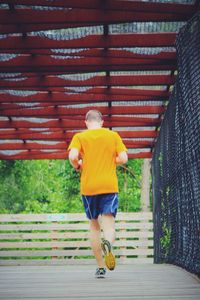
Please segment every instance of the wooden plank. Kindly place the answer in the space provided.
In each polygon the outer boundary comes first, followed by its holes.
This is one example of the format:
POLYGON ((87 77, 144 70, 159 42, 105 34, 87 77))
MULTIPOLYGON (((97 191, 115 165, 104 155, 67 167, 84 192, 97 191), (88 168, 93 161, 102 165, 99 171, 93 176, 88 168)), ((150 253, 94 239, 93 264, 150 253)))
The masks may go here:
MULTIPOLYGON (((11 142, 13 143, 7 143, 5 142, 0 144, 0 151, 3 150, 29 150, 35 150, 39 149, 43 151, 46 150, 57 150, 55 151, 65 150, 68 148, 69 142, 67 143, 66 141, 60 142, 55 143, 57 144, 48 144, 44 142, 46 141, 40 143, 36 142, 30 142, 26 141, 26 143, 23 143, 22 139, 20 143, 11 142)), ((155 143, 154 141, 143 141, 145 140, 139 141, 125 141, 124 139, 124 143, 127 149, 138 149, 138 148, 142 149, 150 148, 154 147, 155 143)))
MULTIPOLYGON (((27 121, 19 120, 12 120, 12 122, 1 120, 0 123, 0 128, 5 128, 9 129, 17 127, 18 128, 47 128, 49 129, 54 128, 59 129, 60 124, 60 128, 64 128, 66 130, 71 130, 75 128, 77 130, 81 130, 85 129, 85 127, 82 120, 75 119, 75 116, 73 116, 73 119, 67 119, 63 117, 62 122, 60 122, 61 120, 55 120, 40 122, 27 121)), ((141 118, 137 120, 136 121, 137 117, 130 117, 126 120, 120 121, 112 121, 112 117, 110 123, 109 121, 105 121, 105 127, 136 127, 140 126, 145 127, 153 127, 160 124, 161 120, 159 118, 155 118, 155 119, 154 123, 151 119, 151 118, 141 118), (150 119, 148 122, 146 119, 150 119)))
MULTIPOLYGON (((48 144, 44 141, 40 143, 36 142, 31 142, 27 141, 23 143, 22 139, 20 143, 12 142, 7 143, 7 142, 0 143, 0 151, 3 150, 35 150, 40 149, 44 151, 45 150, 49 149, 58 151, 67 149, 69 144, 69 141, 56 142, 55 144, 48 144)), ((127 149, 150 148, 154 147, 155 143, 154 141, 145 140, 139 141, 130 141, 124 140, 124 145, 125 145, 127 149)))
MULTIPOLYGON (((12 250, 7 251, 1 250, 0 253, 0 257, 16 257, 27 256, 31 257, 31 256, 35 257, 40 256, 73 256, 71 257, 78 256, 91 256, 93 251, 89 250, 85 250, 75 249, 73 250, 12 250)), ((141 249, 135 248, 137 249, 129 249, 119 250, 115 250, 115 255, 130 255, 128 256, 135 255, 145 255, 143 256, 149 255, 153 255, 153 249, 147 249, 139 248, 141 249)))
POLYGON ((91 265, 80 266, 80 263, 77 261, 78 266, 70 266, 67 261, 63 260, 62 265, 42 266, 33 265, 21 266, 1 266, 2 276, 0 284, 0 295, 1 299, 19 300, 23 299, 36 300, 57 300, 66 299, 81 300, 85 299, 90 300, 102 300, 106 294, 106 299, 111 300, 146 300, 199 300, 200 290, 199 280, 194 276, 180 268, 170 265, 156 265, 152 264, 146 265, 136 265, 134 262, 127 265, 119 265, 114 272, 107 272, 107 278, 104 280, 97 280, 94 278, 95 264, 91 265))
MULTIPOLYGON (((143 60, 135 59, 128 62, 126 58, 125 62, 121 61, 119 62, 112 59, 112 63, 108 62, 108 60, 98 59, 101 62, 96 65, 94 60, 93 63, 84 61, 84 64, 82 64, 81 59, 77 60, 58 60, 47 59, 47 61, 42 64, 42 58, 38 60, 36 55, 36 60, 37 64, 29 58, 29 60, 24 58, 23 60, 16 58, 14 62, 0 62, 1 73, 8 72, 12 68, 12 72, 37 72, 42 74, 45 73, 51 74, 52 72, 56 72, 59 68, 62 73, 81 73, 88 72, 123 71, 159 71, 177 71, 177 65, 174 61, 167 61, 165 64, 164 61, 153 60, 143 60), (28 62, 31 62, 29 66, 28 62)), ((64 91, 64 88, 60 87, 56 87, 51 89, 55 91, 64 91)), ((46 90, 47 92, 48 88, 46 87, 33 88, 39 91, 46 90)))
MULTIPOLYGON (((88 9, 90 10, 84 9, 60 10, 39 10, 23 8, 13 10, 8 10, 6 9, 0 10, 0 17, 2 25, 23 25, 23 31, 26 25, 38 25, 37 30, 53 29, 56 25, 60 25, 60 28, 63 28, 63 23, 67 27, 71 26, 75 23, 80 26, 87 26, 88 24, 92 25, 99 24, 105 24, 133 22, 151 22, 149 21, 155 22, 162 21, 160 22, 169 21, 185 21, 189 19, 192 15, 191 10, 188 10, 188 12, 183 14, 175 13, 177 14, 164 12, 160 13, 156 11, 147 13, 143 11, 134 11, 134 13, 131 11, 116 11, 112 10, 107 13, 101 9, 88 9), (49 25, 55 25, 52 29, 49 25)), ((34 31, 34 26, 33 29, 29 29, 28 31, 34 31)))
MULTIPOLYGON (((53 241, 45 242, 47 241, 37 242, 0 242, 0 247, 1 249, 8 248, 49 248, 53 247, 60 248, 67 247, 72 248, 77 247, 75 248, 86 247, 90 247, 90 244, 88 240, 86 241, 68 241, 60 242, 62 241, 53 241)), ((144 247, 153 246, 153 241, 151 240, 141 241, 143 240, 118 240, 114 243, 115 247, 137 247, 142 246, 144 247)))
POLYGON ((21 230, 25 231, 30 230, 69 230, 88 230, 89 228, 89 224, 83 223, 71 224, 67 223, 63 224, 51 224, 53 223, 48 224, 42 223, 44 224, 39 223, 41 224, 12 224, 6 225, 4 224, 0 226, 0 230, 4 230, 2 231, 9 230, 17 230, 15 231, 21 230))
MULTIPOLYGON (((31 222, 36 221, 86 221, 86 217, 84 213, 67 213, 63 214, 0 214, 0 222, 10 222, 27 221, 31 222)), ((141 213, 142 212, 130 213, 126 213, 118 212, 116 219, 116 221, 121 220, 152 220, 152 214, 151 212, 147 212, 141 213)))
POLYGON ((64 214, 1 214, 0 217, 0 222, 18 222, 25 221, 29 222, 38 221, 62 221, 85 221, 86 219, 85 214, 81 213, 67 214, 68 213, 64 214))
MULTIPOLYGON (((52 153, 46 153, 39 151, 34 150, 30 151, 26 149, 23 153, 10 155, 2 154, 0 154, 0 159, 7 160, 12 160, 21 159, 25 160, 42 159, 68 159, 66 151, 56 151, 52 153)), ((152 152, 138 152, 136 153, 131 153, 128 155, 129 159, 144 158, 152 158, 152 152)), ((46 127, 48 122, 44 123, 29 122, 23 121, 26 123, 25 127, 27 128, 42 127, 46 127)), ((138 122, 138 124, 133 123, 129 126, 135 127, 133 126, 148 126, 145 124, 141 124, 143 123, 138 122)), ((16 126, 12 123, 18 122, 16 121, 12 121, 8 128, 9 128, 11 124, 11 127, 24 127, 24 125, 16 126)), ((124 127, 124 125, 117 125, 115 124, 114 126, 110 125, 106 127, 124 127)), ((64 123, 60 121, 61 127, 65 127, 62 124, 64 123)), ((0 129, 1 127, 1 122, 8 122, 6 121, 0 121, 0 129)), ((147 125, 149 126, 153 126, 152 123, 151 125, 147 125)), ((128 126, 128 124, 125 125, 128 126)), ((69 127, 72 128, 72 127, 73 126, 69 127)), ((65 129, 66 131, 66 126, 65 129)))
POLYGON ((118 212, 117 215, 116 220, 125 220, 129 221, 134 220, 134 221, 141 220, 152 220, 153 217, 152 212, 146 212, 126 213, 118 212))
MULTIPOLYGON (((190 4, 176 3, 160 3, 152 2, 154 3, 137 1, 118 0, 116 3, 116 0, 107 0, 104 6, 105 13, 110 10, 140 12, 155 12, 165 13, 182 14, 184 15, 190 13, 195 13, 195 9, 194 5, 190 4)), ((102 10, 102 5, 101 1, 97 0, 83 0, 85 1, 79 0, 56 0, 47 2, 46 0, 8 0, 3 2, 14 5, 42 6, 48 6, 52 8, 56 6, 62 8, 70 8, 95 9, 102 10)))
MULTIPOLYGON (((5 240, 18 239, 49 239, 53 238, 62 239, 78 239, 89 238, 89 232, 57 232, 57 231, 53 233, 49 232, 50 233, 41 233, 37 232, 33 233, 19 233, 21 232, 13 233, 0 233, 0 240, 7 239, 5 240)), ((147 231, 141 229, 141 231, 117 231, 116 235, 118 239, 119 238, 141 238, 139 239, 146 238, 153 238, 153 231, 147 231)))
MULTIPOLYGON (((58 106, 57 108, 53 107, 33 108, 24 108, 24 107, 16 109, 1 109, 2 115, 10 116, 33 117, 60 117, 84 116, 90 108, 87 106, 83 107, 64 107, 58 106)), ((160 114, 165 112, 166 108, 161 105, 149 105, 137 106, 130 105, 128 106, 113 106, 110 108, 102 106, 96 106, 95 108, 100 111, 104 115, 108 114, 115 115, 127 115, 150 114, 160 114)), ((124 121, 128 121, 128 119, 124 121)))
MULTIPOLYGON (((76 94, 71 91, 71 94, 69 94, 62 92, 54 92, 53 90, 51 94, 44 91, 43 93, 39 92, 33 96, 31 95, 25 97, 26 101, 30 103, 38 102, 43 103, 52 103, 52 105, 61 102, 65 104, 65 105, 71 103, 77 104, 86 103, 103 102, 107 102, 106 88, 99 88, 91 88, 83 93, 76 94)), ((132 89, 128 88, 112 88, 112 86, 109 90, 109 100, 118 102, 121 101, 161 101, 168 100, 171 94, 169 91, 157 90, 152 90, 146 89, 144 90, 137 88, 132 89)), ((19 96, 7 94, 2 92, 0 100, 0 103, 14 103, 23 102, 23 98, 19 96)), ((74 132, 67 132, 65 136, 71 138, 74 132)), ((127 133, 128 134, 132 136, 135 133, 129 130, 127 133)), ((123 138, 123 134, 127 134, 124 131, 120 132, 119 133, 123 138)))
MULTIPOLYGON (((40 87, 69 87, 76 86, 74 87, 90 86, 88 87, 95 86, 129 86, 134 85, 134 86, 138 85, 140 86, 145 85, 150 86, 155 85, 172 85, 175 83, 176 75, 134 75, 130 76, 126 75, 120 76, 116 75, 114 76, 109 76, 109 78, 105 76, 95 76, 88 79, 83 80, 79 79, 66 79, 55 76, 47 76, 39 81, 37 77, 30 77, 24 80, 17 82, 17 88, 32 88, 32 89, 40 87)), ((0 87, 5 89, 9 88, 11 89, 16 87, 16 82, 11 81, 3 79, 4 80, 0 80, 0 87)), ((141 55, 140 58, 144 58, 144 55, 141 55)), ((164 59, 166 60, 166 56, 164 59)), ((148 58, 149 60, 149 55, 148 58)))
MULTIPOLYGON (((83 223, 72 224, 67 223, 65 224, 10 224, 6 225, 4 224, 0 226, 0 231, 14 230, 16 231, 21 230, 25 231, 30 230, 78 230, 88 230, 89 228, 89 224, 83 223)), ((153 229, 153 224, 151 223, 139 222, 141 223, 116 223, 116 229, 128 229, 132 230, 141 229, 153 229)))

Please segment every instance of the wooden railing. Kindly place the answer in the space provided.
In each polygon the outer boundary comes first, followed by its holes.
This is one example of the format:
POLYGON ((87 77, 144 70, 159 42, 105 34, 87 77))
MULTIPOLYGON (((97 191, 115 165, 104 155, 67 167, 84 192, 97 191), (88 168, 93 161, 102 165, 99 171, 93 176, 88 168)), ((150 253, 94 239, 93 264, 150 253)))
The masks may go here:
MULTIPOLYGON (((89 227, 85 214, 0 214, 0 264, 2 265, 61 264, 88 264, 95 261, 90 246, 88 229, 89 227)), ((115 244, 115 254, 119 263, 153 263, 153 226, 151 213, 142 212, 140 213, 117 213, 116 224, 117 238, 115 244)))

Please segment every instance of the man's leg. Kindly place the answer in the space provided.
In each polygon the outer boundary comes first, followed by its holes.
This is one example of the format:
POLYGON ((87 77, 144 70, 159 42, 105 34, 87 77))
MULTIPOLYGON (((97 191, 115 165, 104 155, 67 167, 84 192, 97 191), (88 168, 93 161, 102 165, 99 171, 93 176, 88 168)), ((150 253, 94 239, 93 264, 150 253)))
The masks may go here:
POLYGON ((111 214, 103 214, 101 218, 101 225, 103 230, 104 236, 105 239, 109 241, 112 246, 114 242, 116 237, 115 232, 115 219, 113 215, 111 214))
POLYGON ((113 215, 111 214, 103 214, 102 217, 102 221, 101 225, 104 233, 104 239, 102 243, 102 248, 104 253, 104 257, 105 263, 108 269, 110 270, 114 270, 116 265, 116 262, 115 257, 112 251, 112 246, 115 240, 115 219, 113 215))
POLYGON ((101 229, 99 224, 98 219, 91 219, 90 222, 90 236, 91 246, 99 268, 104 268, 105 266, 104 261, 102 256, 101 239, 101 229))

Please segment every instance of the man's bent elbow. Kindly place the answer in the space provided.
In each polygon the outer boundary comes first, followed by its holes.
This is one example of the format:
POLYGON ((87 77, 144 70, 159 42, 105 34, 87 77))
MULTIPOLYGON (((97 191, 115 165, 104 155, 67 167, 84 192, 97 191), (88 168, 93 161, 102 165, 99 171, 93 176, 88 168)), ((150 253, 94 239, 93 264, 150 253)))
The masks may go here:
POLYGON ((70 162, 74 162, 78 160, 78 154, 79 154, 77 149, 71 149, 69 153, 68 157, 70 161, 70 162))
POLYGON ((116 163, 119 165, 124 164, 126 164, 128 160, 128 156, 126 152, 121 152, 116 159, 116 163))
POLYGON ((122 164, 126 164, 128 162, 128 158, 127 154, 125 155, 124 155, 122 159, 121 158, 122 164))
POLYGON ((128 156, 126 154, 126 158, 124 159, 124 163, 125 165, 128 161, 128 156))

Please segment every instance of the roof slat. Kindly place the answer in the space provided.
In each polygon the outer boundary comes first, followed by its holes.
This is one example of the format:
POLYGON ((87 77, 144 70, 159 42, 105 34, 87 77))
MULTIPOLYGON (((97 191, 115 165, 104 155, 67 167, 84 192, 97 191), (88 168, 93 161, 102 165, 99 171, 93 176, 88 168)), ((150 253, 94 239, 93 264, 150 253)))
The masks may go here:
POLYGON ((0 94, 0 103, 6 102, 6 103, 10 102, 12 103, 25 102, 29 103, 38 102, 48 102, 54 104, 61 102, 64 102, 65 104, 74 103, 78 104, 84 103, 107 102, 108 100, 115 101, 154 101, 158 100, 159 101, 168 99, 170 95, 170 91, 156 90, 148 90, 121 88, 111 88, 107 94, 104 94, 105 90, 104 88, 99 89, 95 88, 94 89, 80 93, 78 92, 76 93, 71 91, 71 94, 60 92, 55 92, 51 93, 43 92, 37 93, 31 96, 24 96, 21 94, 17 95, 13 95, 4 93, 0 94))
MULTIPOLYGON (((58 128, 56 129, 54 128, 46 129, 46 131, 42 131, 43 133, 40 132, 38 133, 32 130, 27 129, 23 128, 24 129, 18 128, 17 133, 15 129, 11 129, 3 131, 2 129, 0 132, 0 140, 10 139, 10 140, 14 139, 31 140, 44 140, 42 141, 49 140, 59 141, 64 140, 69 140, 73 137, 74 133, 75 132, 68 132, 64 133, 63 131, 58 128)), ((158 133, 158 132, 153 130, 129 131, 119 131, 118 129, 118 132, 122 138, 153 138, 157 137, 158 133)))
POLYGON ((0 88, 19 88, 23 87, 24 88, 28 87, 32 88, 41 87, 67 87, 65 86, 71 87, 76 86, 74 87, 89 86, 119 86, 142 85, 170 85, 174 84, 176 76, 172 75, 131 75, 133 76, 125 75, 119 76, 95 76, 91 78, 84 80, 67 80, 62 78, 54 77, 44 77, 39 80, 36 78, 29 78, 24 80, 20 80, 14 81, 12 78, 12 81, 4 79, 5 80, 0 80, 0 88))
MULTIPOLYGON (((167 51, 166 48, 153 48, 157 50, 155 54, 149 53, 150 54, 140 53, 142 54, 133 51, 134 48, 130 48, 120 49, 119 48, 113 49, 107 49, 106 55, 104 50, 96 48, 91 48, 89 49, 83 50, 75 52, 65 52, 65 49, 14 49, 10 50, 0 49, 0 53, 24 54, 39 55, 53 55, 66 56, 74 58, 79 57, 93 57, 91 58, 99 57, 122 58, 140 58, 147 59, 145 58, 160 59, 176 59, 176 53, 175 48, 171 48, 171 49, 167 51)), ((26 76, 36 76, 37 74, 38 73, 32 74, 26 74, 26 76)))
MULTIPOLYGON (((38 150, 32 151, 27 150, 24 154, 24 152, 19 154, 11 155, 2 154, 0 151, 0 159, 8 159, 6 160, 13 159, 67 159, 67 151, 61 151, 53 153, 45 153, 41 151, 38 150)), ((140 152, 136 153, 131 153, 129 154, 129 158, 150 158, 152 157, 152 153, 150 152, 140 152)))
MULTIPOLYGON (((0 128, 52 128, 63 128, 64 130, 71 129, 76 129, 78 130, 85 129, 85 125, 83 121, 84 120, 68 119, 70 118, 66 119, 54 120, 49 121, 37 122, 23 120, 19 121, 19 120, 6 121, 0 120, 0 128)), ((121 121, 105 121, 104 124, 105 127, 154 127, 158 125, 160 125, 161 121, 160 119, 148 120, 143 120, 140 118, 137 119, 139 120, 121 121)))
POLYGON ((38 10, 22 8, 23 9, 7 10, 0 10, 0 18, 2 24, 39 24, 42 31, 42 25, 51 24, 59 24, 63 25, 77 23, 77 19, 79 24, 84 23, 91 24, 95 25, 96 23, 105 24, 110 24, 114 23, 127 22, 162 21, 183 21, 187 20, 191 17, 194 12, 194 8, 191 10, 188 6, 188 11, 180 14, 176 10, 176 13, 172 13, 164 12, 160 13, 158 12, 154 12, 134 11, 134 13, 130 11, 109 11, 109 14, 106 14, 104 10, 91 10, 84 9, 54 10, 38 10))
MULTIPOLYGON (((91 110, 91 107, 78 108, 52 107, 45 107, 43 108, 35 108, 37 109, 31 108, 9 109, 2 109, 1 112, 4 116, 14 116, 27 117, 25 116, 32 117, 43 117, 45 116, 50 118, 54 116, 60 117, 63 116, 72 116, 79 115, 77 116, 85 115, 90 108, 91 110)), ((164 112, 166 108, 159 106, 124 106, 114 106, 110 108, 106 107, 99 106, 95 106, 95 108, 105 115, 112 114, 110 115, 137 114, 159 114, 164 112)))
MULTIPOLYGON (((59 142, 55 144, 40 143, 27 141, 25 143, 21 142, 23 143, 0 143, 0 150, 24 150, 31 149, 29 150, 44 149, 54 149, 58 150, 67 149, 67 148, 69 144, 70 140, 65 141, 67 142, 59 142)), ((135 149, 140 148, 151 148, 153 145, 154 147, 154 142, 150 141, 144 141, 146 140, 140 141, 130 141, 124 140, 124 142, 127 148, 135 149)))
POLYGON ((163 32, 161 33, 137 33, 115 34, 110 34, 106 36, 94 34, 90 35, 80 38, 64 40, 59 40, 53 39, 53 34, 51 39, 47 37, 33 36, 28 35, 25 39, 18 36, 13 36, 2 39, 3 43, 0 43, 0 49, 6 49, 10 50, 19 49, 51 49, 90 48, 110 48, 133 47, 173 47, 175 44, 176 33, 166 32, 168 33, 163 32))
MULTIPOLYGON (((134 11, 142 12, 140 11, 147 12, 154 12, 156 11, 161 13, 187 14, 188 12, 193 13, 196 11, 193 5, 173 3, 147 3, 149 2, 118 0, 119 1, 113 0, 107 0, 104 5, 104 10, 113 10, 134 11)), ((22 5, 42 6, 70 8, 98 9, 102 9, 102 1, 100 0, 56 0, 47 2, 46 0, 5 0, 4 3, 8 3, 22 5)))

